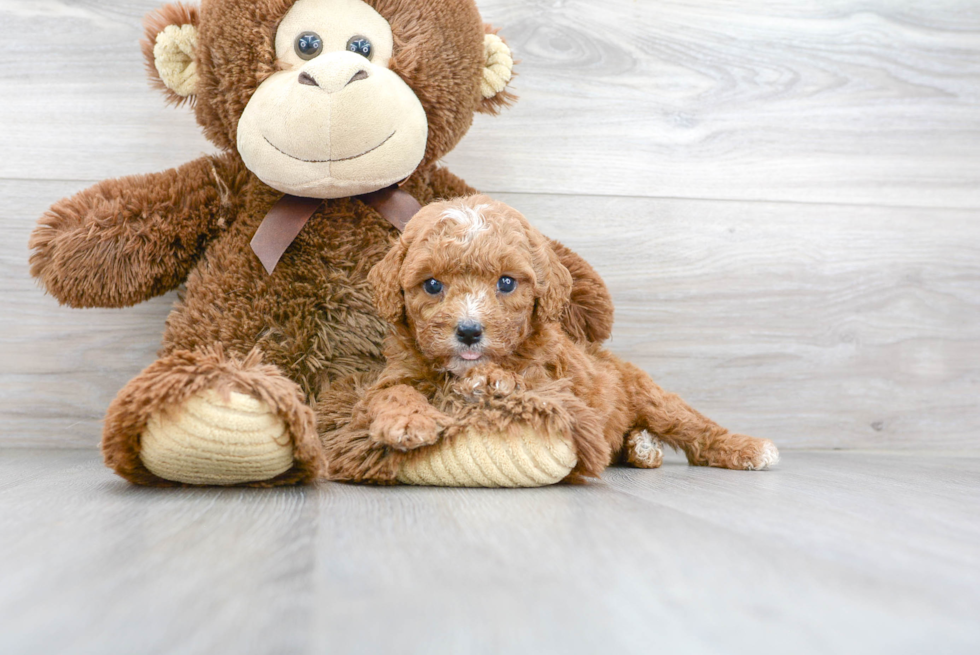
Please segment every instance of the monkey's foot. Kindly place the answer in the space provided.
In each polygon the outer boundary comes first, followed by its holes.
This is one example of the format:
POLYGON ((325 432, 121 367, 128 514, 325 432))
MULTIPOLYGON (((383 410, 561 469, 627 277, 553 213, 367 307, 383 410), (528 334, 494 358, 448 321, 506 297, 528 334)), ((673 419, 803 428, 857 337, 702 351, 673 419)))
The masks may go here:
POLYGON ((268 405, 248 395, 230 391, 227 399, 210 389, 191 397, 180 408, 151 415, 141 436, 140 458, 149 471, 163 479, 198 485, 230 485, 271 479, 292 469, 294 448, 284 422, 268 405))
POLYGON ((300 389, 274 367, 260 364, 257 353, 242 361, 228 358, 217 351, 175 353, 151 365, 120 392, 107 414, 102 446, 107 464, 126 479, 139 484, 243 485, 269 486, 310 481, 322 473, 322 451, 315 432, 313 413, 303 402, 300 389))

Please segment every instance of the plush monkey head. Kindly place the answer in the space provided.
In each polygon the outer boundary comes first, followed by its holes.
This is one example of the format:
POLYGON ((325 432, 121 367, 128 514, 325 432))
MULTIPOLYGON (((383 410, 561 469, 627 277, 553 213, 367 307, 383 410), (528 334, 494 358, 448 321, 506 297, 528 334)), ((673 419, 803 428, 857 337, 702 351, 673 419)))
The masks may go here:
POLYGON ((198 120, 210 140, 223 149, 238 151, 244 163, 261 181, 282 192, 314 198, 337 198, 375 191, 401 181, 450 152, 469 128, 475 111, 493 113, 514 98, 504 89, 511 78, 513 61, 506 45, 481 19, 473 0, 203 0, 200 9, 179 4, 168 5, 148 18, 144 50, 152 80, 176 103, 194 101, 198 120))

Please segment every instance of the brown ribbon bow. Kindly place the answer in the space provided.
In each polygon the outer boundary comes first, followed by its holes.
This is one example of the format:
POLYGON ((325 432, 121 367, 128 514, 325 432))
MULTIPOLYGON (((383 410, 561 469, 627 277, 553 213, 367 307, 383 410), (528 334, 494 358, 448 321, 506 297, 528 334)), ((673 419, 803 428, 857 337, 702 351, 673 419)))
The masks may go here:
MULTIPOLYGON (((252 239, 251 247, 267 271, 271 275, 283 255, 309 220, 325 200, 293 196, 287 194, 273 206, 263 220, 252 239)), ((396 184, 384 189, 355 197, 359 200, 372 207, 401 232, 412 218, 422 207, 409 192, 401 190, 396 184)))

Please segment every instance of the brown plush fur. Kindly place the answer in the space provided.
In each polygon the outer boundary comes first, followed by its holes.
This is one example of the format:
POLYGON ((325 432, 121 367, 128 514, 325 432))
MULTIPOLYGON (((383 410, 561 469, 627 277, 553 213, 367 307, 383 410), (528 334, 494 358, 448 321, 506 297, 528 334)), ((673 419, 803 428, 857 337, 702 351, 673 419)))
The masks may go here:
MULTIPOLYGON (((733 434, 690 408, 682 399, 659 388, 646 373, 594 345, 572 339, 558 322, 573 295, 572 277, 547 240, 514 209, 481 196, 426 206, 411 222, 399 244, 370 273, 379 313, 395 325, 386 350, 387 364, 373 385, 363 389, 349 425, 338 422, 320 426, 334 479, 390 483, 404 458, 473 427, 499 431, 521 420, 540 430, 559 428, 571 435, 580 460, 574 476, 594 476, 618 458, 646 469, 660 465, 659 452, 647 450, 636 436, 643 431, 685 452, 691 464, 741 469, 761 468, 774 461, 775 449, 768 440, 733 434), (469 346, 461 340, 457 327, 467 322, 482 327, 480 341, 469 346), (502 275, 517 281, 517 289, 502 293, 496 286, 502 275), (425 280, 438 280, 443 290, 434 294, 424 288, 425 280)), ((359 392, 349 384, 335 391, 349 403, 359 392)))
MULTIPOLYGON (((167 322, 160 358, 122 391, 106 417, 103 445, 107 463, 132 482, 163 484, 139 463, 139 433, 149 411, 182 401, 190 390, 205 387, 244 389, 264 399, 292 425, 298 460, 295 470, 278 482, 309 481, 319 468, 320 454, 306 422, 298 420, 323 384, 380 366, 387 325, 374 311, 366 273, 386 252, 398 233, 380 214, 355 197, 326 201, 288 249, 272 275, 268 275, 248 245, 262 219, 281 196, 246 169, 234 146, 238 120, 254 89, 275 69, 273 42, 276 26, 293 0, 204 0, 200 11, 168 5, 147 21, 147 43, 169 22, 196 21, 200 34, 196 114, 205 134, 226 153, 200 158, 174 170, 102 182, 54 205, 40 220, 31 241, 31 272, 60 302, 76 307, 128 307, 186 284, 167 322), (285 381, 295 383, 303 393, 295 392, 285 381)), ((393 26, 396 45, 394 68, 418 95, 428 115, 429 139, 424 162, 402 186, 421 203, 473 193, 471 187, 434 163, 464 136, 474 112, 487 107, 479 92, 484 26, 472 0, 368 0, 393 26)), ((612 305, 600 277, 573 253, 563 250, 563 262, 575 271, 582 306, 565 316, 571 334, 601 338, 612 305)), ((350 410, 351 405, 321 406, 327 417, 350 410)))

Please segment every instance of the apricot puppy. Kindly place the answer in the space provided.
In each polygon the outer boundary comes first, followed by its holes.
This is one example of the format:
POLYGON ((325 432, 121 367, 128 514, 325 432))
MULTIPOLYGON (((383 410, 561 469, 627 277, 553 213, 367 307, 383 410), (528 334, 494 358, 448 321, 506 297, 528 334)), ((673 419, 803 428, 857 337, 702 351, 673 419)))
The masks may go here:
POLYGON ((732 433, 689 407, 681 398, 658 387, 645 372, 593 344, 577 341, 563 331, 560 321, 569 304, 573 279, 546 238, 513 208, 480 195, 427 206, 413 218, 399 242, 369 274, 380 314, 395 326, 386 348, 387 364, 374 383, 361 391, 350 422, 325 439, 334 478, 375 482, 393 482, 400 457, 452 437, 473 424, 492 429, 505 422, 525 421, 535 428, 560 428, 568 431, 579 461, 570 477, 595 476, 616 460, 643 468, 655 468, 662 463, 661 442, 684 451, 691 464, 740 469, 763 469, 778 461, 778 452, 772 441, 732 433))

